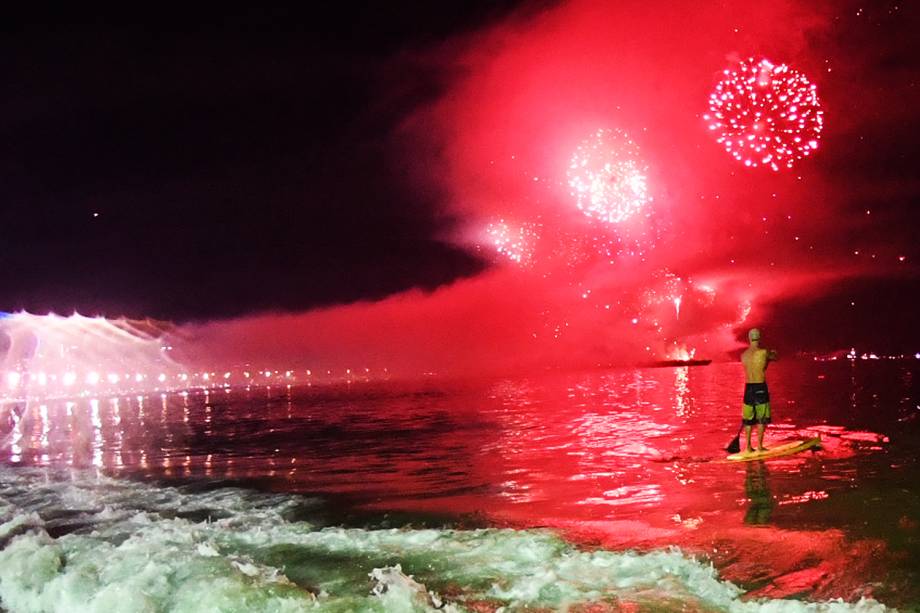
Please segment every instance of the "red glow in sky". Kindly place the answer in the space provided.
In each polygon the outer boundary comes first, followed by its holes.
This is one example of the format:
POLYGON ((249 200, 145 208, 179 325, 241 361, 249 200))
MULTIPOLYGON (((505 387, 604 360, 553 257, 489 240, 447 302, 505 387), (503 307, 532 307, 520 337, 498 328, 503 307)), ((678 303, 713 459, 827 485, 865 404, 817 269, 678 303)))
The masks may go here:
POLYGON ((496 253, 495 267, 478 277, 455 282, 432 293, 409 292, 383 300, 282 317, 269 316, 202 326, 192 332, 202 347, 214 348, 234 339, 229 355, 256 355, 330 365, 387 367, 393 372, 467 372, 639 362, 690 354, 718 359, 737 346, 738 329, 768 321, 772 304, 799 296, 810 296, 839 281, 879 273, 878 263, 896 258, 883 243, 870 246, 877 262, 842 257, 840 231, 859 229, 859 222, 844 214, 853 192, 837 180, 820 158, 869 119, 842 111, 839 80, 855 76, 826 67, 847 61, 811 44, 825 36, 834 17, 830 8, 787 1, 701 8, 695 1, 654 5, 581 0, 518 17, 444 45, 426 59, 442 62, 446 74, 456 74, 439 101, 406 119, 399 137, 439 156, 415 164, 417 181, 444 192, 443 213, 462 222, 454 242, 496 253), (586 153, 593 137, 614 141, 599 162, 586 153), (739 57, 770 57, 775 64, 741 62, 739 57), (817 150, 817 138, 825 127, 830 141, 817 150), (831 92, 819 105, 814 87, 831 92), (784 172, 765 172, 754 165, 781 168, 784 172), (724 68, 741 65, 740 76, 724 68))

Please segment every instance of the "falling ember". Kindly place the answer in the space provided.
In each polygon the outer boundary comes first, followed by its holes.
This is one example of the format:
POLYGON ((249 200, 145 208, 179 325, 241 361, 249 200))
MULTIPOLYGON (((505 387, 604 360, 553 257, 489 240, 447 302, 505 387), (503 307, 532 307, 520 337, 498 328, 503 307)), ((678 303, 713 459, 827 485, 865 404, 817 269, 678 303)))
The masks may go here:
POLYGON ((823 113, 815 86, 806 77, 784 64, 775 65, 766 59, 757 60, 750 58, 733 70, 723 70, 723 77, 709 98, 710 114, 703 115, 710 130, 716 133, 718 142, 738 161, 749 167, 768 166, 775 171, 793 166, 796 161, 808 156, 817 148, 823 126, 823 113))
POLYGON ((646 173, 647 168, 641 161, 637 145, 621 130, 600 129, 580 144, 572 157, 567 174, 569 185, 576 200, 576 205, 589 217, 613 224, 620 223, 640 211, 651 199, 648 192, 646 173))

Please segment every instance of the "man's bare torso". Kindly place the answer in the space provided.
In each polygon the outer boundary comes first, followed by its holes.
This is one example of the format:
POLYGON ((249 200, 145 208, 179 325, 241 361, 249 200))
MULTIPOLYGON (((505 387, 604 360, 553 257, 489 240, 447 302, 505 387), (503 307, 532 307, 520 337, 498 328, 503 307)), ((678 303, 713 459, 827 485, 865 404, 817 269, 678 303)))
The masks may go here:
POLYGON ((768 363, 768 350, 757 347, 749 347, 741 354, 741 361, 744 367, 746 380, 747 383, 761 383, 765 382, 765 373, 768 363))

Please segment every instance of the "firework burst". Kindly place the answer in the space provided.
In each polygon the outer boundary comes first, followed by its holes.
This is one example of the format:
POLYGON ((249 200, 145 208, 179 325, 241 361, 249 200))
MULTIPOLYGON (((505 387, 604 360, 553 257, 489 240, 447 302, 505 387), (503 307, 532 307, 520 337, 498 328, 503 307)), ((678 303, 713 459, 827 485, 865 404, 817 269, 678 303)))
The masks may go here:
POLYGON ((533 263, 534 252, 540 236, 540 224, 526 222, 521 224, 515 224, 502 219, 487 224, 485 231, 486 237, 496 253, 523 267, 530 267, 533 263))
POLYGON ((717 134, 717 141, 736 159, 748 167, 767 166, 775 171, 793 166, 796 161, 808 156, 817 148, 823 126, 823 114, 815 86, 803 75, 784 64, 776 65, 765 59, 757 60, 750 58, 733 70, 724 70, 723 77, 709 97, 710 114, 703 115, 710 130, 717 134))
POLYGON ((591 218, 614 224, 625 221, 641 210, 651 199, 648 192, 646 172, 648 168, 642 163, 637 145, 622 131, 609 129, 598 129, 592 137, 580 143, 572 158, 567 173, 568 182, 579 209, 591 218))

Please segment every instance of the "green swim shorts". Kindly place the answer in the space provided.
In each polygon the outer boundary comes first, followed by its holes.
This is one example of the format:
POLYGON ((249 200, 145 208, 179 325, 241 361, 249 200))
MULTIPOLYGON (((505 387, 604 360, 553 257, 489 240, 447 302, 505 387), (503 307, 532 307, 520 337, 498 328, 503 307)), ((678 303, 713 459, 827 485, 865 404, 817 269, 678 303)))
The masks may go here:
POLYGON ((767 424, 771 422, 770 403, 752 405, 742 404, 742 417, 744 425, 767 424))

